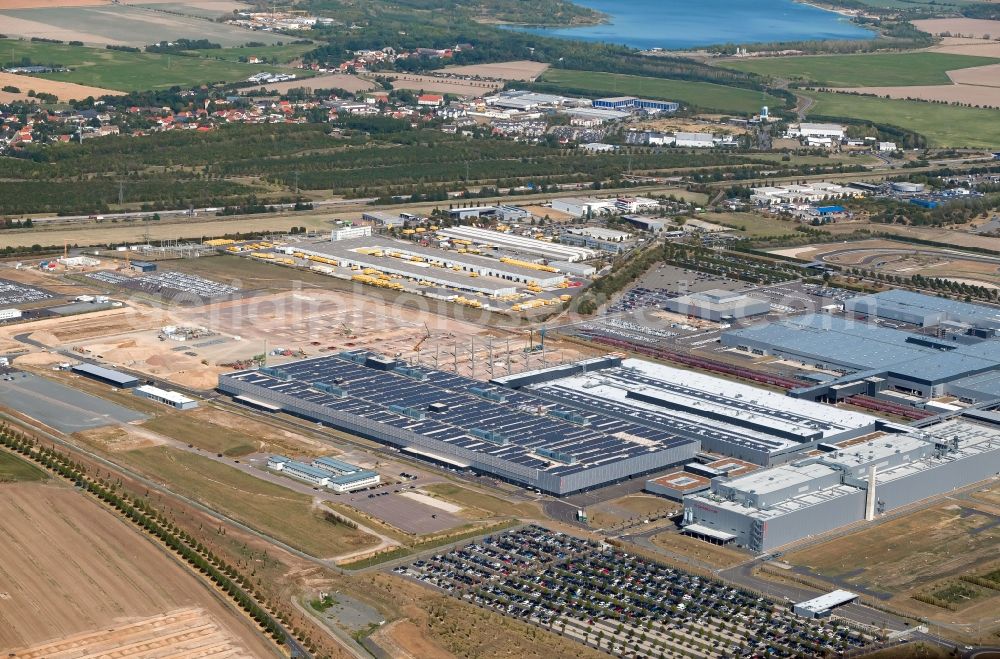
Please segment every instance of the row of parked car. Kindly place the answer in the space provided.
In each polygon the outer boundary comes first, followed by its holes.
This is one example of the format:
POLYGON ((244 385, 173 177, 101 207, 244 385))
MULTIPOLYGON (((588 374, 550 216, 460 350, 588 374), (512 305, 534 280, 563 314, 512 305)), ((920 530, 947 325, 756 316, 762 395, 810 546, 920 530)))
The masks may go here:
POLYGON ((866 646, 872 639, 857 631, 834 621, 808 621, 793 615, 788 609, 754 593, 626 553, 615 548, 552 531, 533 525, 505 533, 396 568, 397 572, 477 604, 551 629, 613 653, 659 656, 675 652, 724 657, 794 657, 839 654, 866 646))

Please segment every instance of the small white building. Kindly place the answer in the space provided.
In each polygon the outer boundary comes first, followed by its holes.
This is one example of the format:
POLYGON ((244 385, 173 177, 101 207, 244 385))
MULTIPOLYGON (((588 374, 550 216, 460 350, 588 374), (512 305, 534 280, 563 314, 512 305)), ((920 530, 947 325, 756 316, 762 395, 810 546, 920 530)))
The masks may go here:
POLYGON ((133 389, 133 394, 144 398, 182 410, 194 409, 198 406, 198 402, 179 393, 162 389, 151 385, 143 385, 133 389))
POLYGON ((331 231, 331 241, 338 241, 364 237, 370 237, 372 234, 372 226, 359 226, 357 227, 346 227, 335 229, 331 231))
POLYGON ((10 308, 6 309, 0 309, 0 322, 19 319, 23 316, 23 312, 21 310, 14 308, 10 308))
POLYGON ((562 212, 574 217, 595 216, 616 211, 616 200, 588 198, 568 197, 553 200, 551 206, 554 211, 562 212))
POLYGON ((674 144, 678 147, 699 148, 710 148, 716 145, 716 140, 713 134, 706 133, 676 132, 674 144))
POLYGON ((893 152, 897 151, 897 145, 893 142, 878 142, 878 152, 893 152))

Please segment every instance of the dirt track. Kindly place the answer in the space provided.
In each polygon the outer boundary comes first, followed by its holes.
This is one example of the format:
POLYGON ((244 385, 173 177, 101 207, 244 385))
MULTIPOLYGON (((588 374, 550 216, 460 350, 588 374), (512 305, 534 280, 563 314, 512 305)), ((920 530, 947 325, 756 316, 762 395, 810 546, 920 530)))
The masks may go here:
MULTIPOLYGON (((277 656, 274 647, 257 634, 227 606, 209 592, 208 587, 138 533, 85 496, 66 486, 22 483, 4 485, 0 503, 0 519, 4 519, 4 533, 0 535, 0 582, 5 592, 0 593, 0 650, 6 653, 73 636, 100 631, 105 643, 117 644, 105 630, 191 606, 206 613, 177 624, 195 634, 209 633, 203 623, 217 625, 216 639, 238 649, 237 655, 260 657, 277 656)), ((99 656, 126 656, 103 651, 99 656)), ((129 643, 125 635, 118 646, 129 643)))

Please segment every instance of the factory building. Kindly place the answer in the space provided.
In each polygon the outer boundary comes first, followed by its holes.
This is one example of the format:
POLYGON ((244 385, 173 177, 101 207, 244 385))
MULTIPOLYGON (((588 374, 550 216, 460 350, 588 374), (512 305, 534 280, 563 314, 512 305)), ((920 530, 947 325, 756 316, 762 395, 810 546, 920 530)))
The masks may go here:
POLYGON ((495 218, 505 222, 511 222, 528 221, 533 217, 530 212, 517 206, 505 205, 497 206, 484 206, 460 208, 453 209, 448 211, 449 219, 458 221, 470 219, 491 218, 495 218))
POLYGON ((614 360, 604 359, 587 361, 493 379, 494 383, 526 392, 581 414, 598 413, 637 425, 697 440, 704 450, 761 465, 776 464, 796 459, 799 453, 820 443, 856 437, 873 431, 887 423, 875 417, 794 398, 700 373, 682 370, 638 359, 614 360))
POLYGON ((1000 330, 1000 308, 958 301, 902 290, 893 289, 885 292, 853 298, 845 302, 845 311, 860 317, 870 317, 901 322, 923 327, 937 326, 948 321, 967 325, 972 329, 987 330, 991 333, 1000 330))
POLYGON ((372 226, 367 226, 349 227, 338 228, 331 230, 331 241, 339 241, 372 236, 372 226))
POLYGON ((589 249, 577 247, 544 241, 514 234, 510 234, 467 226, 440 229, 438 235, 450 239, 468 240, 477 245, 487 245, 503 250, 552 260, 574 262, 592 259, 597 257, 597 253, 589 249))
POLYGON ((976 411, 962 414, 919 429, 899 427, 896 432, 876 432, 865 438, 825 444, 796 462, 734 478, 712 480, 710 491, 686 497, 683 524, 691 533, 714 541, 733 542, 757 552, 766 552, 811 536, 826 533, 845 525, 871 519, 918 501, 1000 474, 1000 414, 976 411))
POLYGON ((972 343, 915 334, 886 327, 824 314, 809 314, 766 324, 724 332, 720 339, 723 346, 761 356, 772 355, 799 362, 809 369, 817 368, 844 374, 838 377, 831 376, 814 386, 791 390, 790 395, 798 398, 834 402, 859 394, 889 399, 904 404, 921 404, 928 399, 954 394, 969 403, 1000 398, 1000 340, 980 340, 972 343))
POLYGON ((608 199, 585 198, 575 197, 553 199, 551 206, 554 211, 565 213, 574 217, 594 217, 606 214, 617 212, 616 200, 608 199))
POLYGON ((565 244, 581 246, 607 252, 618 253, 631 246, 632 233, 597 227, 585 227, 581 228, 567 228, 558 240, 565 244))
POLYGON ((149 273, 157 271, 157 264, 152 262, 147 261, 131 260, 130 266, 132 270, 141 273, 149 273))
POLYGON ((412 242, 398 241, 382 238, 362 238, 335 242, 301 243, 285 249, 290 253, 297 253, 336 261, 342 267, 372 268, 381 272, 430 282, 436 285, 479 293, 495 297, 515 293, 518 285, 536 285, 543 288, 556 287, 566 279, 562 274, 512 264, 480 256, 420 246, 412 242))
POLYGON ((597 99, 593 101, 593 108, 620 110, 632 110, 636 109, 657 111, 660 112, 676 112, 679 108, 679 104, 675 102, 647 99, 641 99, 636 97, 626 96, 620 97, 612 97, 597 99))
POLYGON ((149 400, 173 407, 179 410, 187 410, 196 408, 199 405, 197 401, 176 392, 166 390, 149 385, 143 385, 133 389, 133 394, 149 400))
POLYGON ((811 123, 804 122, 796 124, 789 124, 787 135, 791 137, 806 138, 815 137, 833 139, 839 141, 843 139, 845 135, 845 128, 843 125, 828 123, 811 123))
MULTIPOLYGON (((581 411, 566 405, 555 404, 529 392, 517 391, 445 372, 410 365, 359 351, 296 361, 273 368, 264 368, 219 375, 219 389, 227 394, 252 398, 297 416, 396 447, 412 455, 457 469, 469 469, 559 496, 624 480, 692 460, 699 449, 699 441, 667 431, 632 422, 595 410, 581 411)), ((621 363, 617 357, 589 361, 591 366, 621 363)))
POLYGON ((89 363, 84 362, 71 367, 71 372, 120 388, 131 388, 139 386, 139 381, 136 377, 89 363))
POLYGON ((743 293, 716 289, 691 294, 671 299, 666 302, 666 310, 692 317, 717 322, 728 321, 767 314, 770 310, 770 304, 765 300, 752 298, 743 293))

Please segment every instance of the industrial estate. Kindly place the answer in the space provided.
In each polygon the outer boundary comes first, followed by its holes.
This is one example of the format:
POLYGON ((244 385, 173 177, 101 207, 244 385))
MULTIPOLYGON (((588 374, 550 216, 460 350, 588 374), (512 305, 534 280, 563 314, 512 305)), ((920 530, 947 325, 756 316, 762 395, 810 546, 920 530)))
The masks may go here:
POLYGON ((0 0, 0 520, 0 650, 12 657, 395 659, 889 657, 988 659, 1000 655, 1000 12, 990 1, 828 0, 818 3, 598 3, 441 0, 283 3, 0 0))

